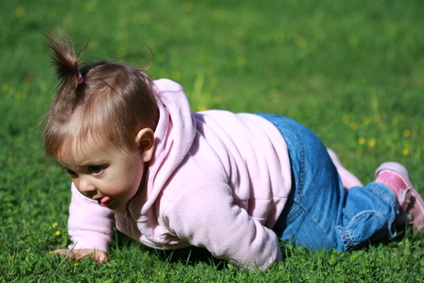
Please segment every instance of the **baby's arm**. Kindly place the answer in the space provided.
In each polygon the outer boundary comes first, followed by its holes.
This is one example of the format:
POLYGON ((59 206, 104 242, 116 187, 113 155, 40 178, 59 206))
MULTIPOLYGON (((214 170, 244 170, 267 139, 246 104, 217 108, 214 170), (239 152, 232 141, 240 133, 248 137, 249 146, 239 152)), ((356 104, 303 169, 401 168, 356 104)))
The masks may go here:
POLYGON ((248 215, 246 210, 235 204, 231 189, 225 184, 217 183, 204 187, 198 187, 184 194, 174 201, 165 214, 165 219, 168 219, 169 228, 180 238, 197 247, 205 247, 214 257, 226 260, 241 267, 253 269, 257 266, 260 270, 266 270, 274 263, 282 259, 279 239, 272 230, 264 226, 256 219, 248 215))
POLYGON ((69 258, 78 259, 90 255, 92 259, 100 262, 107 261, 107 247, 111 242, 114 220, 112 211, 104 207, 100 206, 97 202, 87 198, 78 192, 78 191, 72 183, 72 197, 69 210, 68 231, 69 234, 73 243, 66 249, 59 249, 52 252, 65 255, 69 258))

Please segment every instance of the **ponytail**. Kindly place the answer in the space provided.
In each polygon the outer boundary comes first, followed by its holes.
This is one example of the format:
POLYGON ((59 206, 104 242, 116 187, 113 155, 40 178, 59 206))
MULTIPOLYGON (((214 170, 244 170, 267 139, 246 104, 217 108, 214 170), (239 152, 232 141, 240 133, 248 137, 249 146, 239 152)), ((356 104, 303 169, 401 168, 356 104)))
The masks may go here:
POLYGON ((69 36, 64 35, 60 35, 55 38, 54 39, 52 35, 48 34, 44 36, 46 36, 48 40, 48 47, 54 52, 51 56, 52 60, 52 63, 56 70, 57 75, 59 79, 62 83, 69 84, 73 84, 75 88, 78 84, 78 80, 79 74, 78 67, 79 69, 79 60, 78 58, 81 53, 83 49, 77 53, 75 50, 75 46, 72 40, 69 36))
POLYGON ((158 122, 159 112, 155 94, 152 88, 152 82, 142 69, 124 63, 116 62, 100 61, 81 65, 79 57, 82 51, 76 52, 75 46, 69 36, 55 36, 47 35, 48 45, 52 52, 51 58, 59 80, 59 88, 51 104, 44 133, 45 147, 46 153, 56 157, 60 150, 73 150, 66 146, 62 148, 64 143, 76 141, 81 145, 90 136, 104 139, 119 147, 128 147, 133 146, 134 135, 142 128, 148 127, 154 130, 158 122))
POLYGON ((73 111, 81 98, 79 94, 81 93, 81 89, 80 85, 84 82, 84 78, 79 71, 80 62, 78 58, 82 51, 76 52, 74 43, 70 37, 66 35, 59 35, 54 37, 48 33, 46 36, 48 40, 48 46, 52 51, 51 55, 52 63, 56 71, 57 76, 59 80, 59 89, 55 98, 55 100, 59 100, 65 103, 53 104, 58 107, 54 107, 50 110, 55 114, 69 115, 73 111))

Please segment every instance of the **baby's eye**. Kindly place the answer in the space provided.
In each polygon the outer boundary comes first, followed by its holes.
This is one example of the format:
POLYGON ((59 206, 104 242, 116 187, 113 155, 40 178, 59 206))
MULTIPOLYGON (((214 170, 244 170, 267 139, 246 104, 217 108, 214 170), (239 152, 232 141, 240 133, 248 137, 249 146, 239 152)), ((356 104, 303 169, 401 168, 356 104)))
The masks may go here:
POLYGON ((66 169, 67 174, 72 178, 76 177, 78 175, 76 173, 69 169, 66 169))
POLYGON ((100 166, 90 166, 89 169, 90 172, 96 174, 98 174, 102 172, 102 167, 100 166))

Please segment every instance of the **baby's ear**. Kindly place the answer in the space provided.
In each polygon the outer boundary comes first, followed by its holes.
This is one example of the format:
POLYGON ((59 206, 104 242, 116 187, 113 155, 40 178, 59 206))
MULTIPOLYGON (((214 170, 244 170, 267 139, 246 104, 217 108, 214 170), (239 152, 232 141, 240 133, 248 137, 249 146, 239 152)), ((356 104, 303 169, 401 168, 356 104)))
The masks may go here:
POLYGON ((140 152, 142 156, 143 162, 148 162, 152 159, 154 152, 154 131, 149 128, 143 128, 143 129, 139 131, 136 137, 135 141, 136 145, 140 150, 140 152))

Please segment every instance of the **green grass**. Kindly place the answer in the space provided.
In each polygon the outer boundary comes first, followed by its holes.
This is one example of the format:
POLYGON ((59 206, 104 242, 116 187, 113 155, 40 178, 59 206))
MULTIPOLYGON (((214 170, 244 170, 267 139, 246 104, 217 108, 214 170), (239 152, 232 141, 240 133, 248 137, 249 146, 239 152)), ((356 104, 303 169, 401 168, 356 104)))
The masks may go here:
POLYGON ((109 59, 127 61, 134 64, 144 64, 146 53, 142 43, 148 43, 156 56, 150 72, 154 78, 167 77, 182 83, 192 103, 192 109, 218 108, 241 112, 273 112, 293 117, 311 128, 323 139, 326 145, 335 149, 346 166, 366 182, 371 181, 376 167, 383 161, 396 160, 405 164, 419 190, 424 194, 424 177, 422 165, 424 160, 424 42, 422 4, 420 0, 296 1, 177 0, 83 1, 23 0, 19 1, 3 1, 0 13, 0 116, 0 282, 215 282, 348 281, 411 282, 424 281, 424 234, 406 233, 393 242, 354 252, 342 253, 309 252, 301 248, 282 247, 287 259, 268 271, 255 273, 216 261, 196 250, 178 252, 172 256, 145 248, 118 233, 110 252, 110 262, 101 265, 87 260, 74 263, 48 252, 66 246, 68 241, 66 224, 69 199, 69 180, 53 161, 43 156, 41 137, 43 116, 54 93, 55 77, 48 58, 43 33, 60 30, 69 31, 81 46, 90 39, 89 46, 83 57, 87 60, 109 59))

